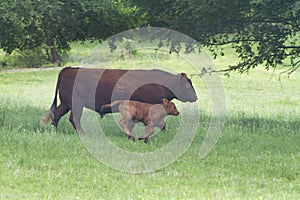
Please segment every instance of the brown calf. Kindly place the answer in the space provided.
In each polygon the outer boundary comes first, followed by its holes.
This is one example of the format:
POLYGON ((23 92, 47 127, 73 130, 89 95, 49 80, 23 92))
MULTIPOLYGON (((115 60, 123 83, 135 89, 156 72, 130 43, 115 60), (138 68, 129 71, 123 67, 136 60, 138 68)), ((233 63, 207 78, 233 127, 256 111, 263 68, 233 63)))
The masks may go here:
POLYGON ((118 106, 118 111, 121 113, 122 117, 119 124, 128 136, 128 138, 134 141, 135 139, 131 132, 135 125, 135 123, 142 122, 146 126, 145 130, 145 134, 138 139, 140 140, 144 140, 145 144, 148 140, 148 137, 154 133, 154 127, 158 127, 162 130, 166 129, 165 128, 165 123, 164 118, 168 115, 174 115, 176 116, 180 114, 176 107, 174 103, 167 100, 168 99, 163 99, 163 104, 150 104, 136 101, 128 100, 116 100, 110 104, 106 104, 101 107, 101 111, 105 111, 105 109, 111 109, 116 106, 118 106))

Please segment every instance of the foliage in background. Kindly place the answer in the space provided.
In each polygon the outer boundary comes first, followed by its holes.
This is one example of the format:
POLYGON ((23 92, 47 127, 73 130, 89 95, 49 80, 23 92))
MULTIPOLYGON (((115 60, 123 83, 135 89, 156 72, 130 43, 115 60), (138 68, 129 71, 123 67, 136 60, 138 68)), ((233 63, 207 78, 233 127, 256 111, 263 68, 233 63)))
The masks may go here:
POLYGON ((260 65, 264 65, 266 69, 275 68, 276 66, 284 64, 287 68, 286 72, 291 73, 300 67, 300 43, 299 39, 300 35, 300 2, 297 0, 289 0, 285 1, 279 0, 207 0, 200 1, 194 0, 155 0, 151 1, 143 0, 132 0, 141 8, 141 12, 147 13, 148 23, 152 26, 167 27, 184 33, 197 40, 200 47, 208 47, 212 52, 215 57, 224 55, 223 46, 230 44, 232 48, 236 51, 240 60, 237 65, 231 65, 225 71, 229 71, 236 70, 240 72, 246 72, 260 65))
MULTIPOLYGON (((267 69, 274 68, 279 65, 284 67, 287 73, 292 73, 300 67, 300 14, 300 4, 298 0, 204 0, 200 1, 194 0, 116 0, 94 1, 72 0, 68 1, 60 0, 47 1, 35 0, 14 1, 4 0, 0 2, 0 26, 6 28, 1 28, 0 48, 9 53, 16 49, 25 50, 46 46, 46 52, 48 59, 54 61, 59 65, 61 64, 60 53, 70 50, 70 42, 92 40, 102 40, 128 29, 148 26, 169 28, 186 34, 197 41, 195 47, 208 48, 215 57, 224 55, 224 45, 230 45, 235 51, 240 61, 236 64, 230 64, 227 69, 220 70, 225 72, 234 70, 242 73, 258 66, 263 66, 267 69)), ((177 52, 182 49, 178 41, 174 41, 170 46, 170 52, 177 52)), ((164 40, 168 40, 168 34, 159 36, 164 40)), ((192 49, 189 45, 186 53, 190 53, 192 49)), ((167 45, 163 42, 158 45, 167 45)))
POLYGON ((36 48, 30 49, 19 50, 15 50, 10 54, 6 53, 0 54, 0 65, 3 69, 20 68, 29 68, 27 67, 34 68, 45 67, 49 66, 53 66, 52 62, 49 59, 45 51, 45 48, 37 47, 36 48))
POLYGON ((1 28, 0 33, 0 48, 9 53, 16 49, 25 50, 46 46, 46 53, 49 59, 61 66, 61 61, 59 53, 64 50, 70 50, 70 42, 77 41, 84 41, 88 39, 101 40, 118 32, 138 26, 140 18, 136 16, 137 7, 127 7, 123 2, 118 0, 96 1, 90 1, 74 0, 66 1, 62 0, 46 1, 27 0, 21 1, 12 1, 4 0, 0 2, 0 26, 6 28, 1 28))

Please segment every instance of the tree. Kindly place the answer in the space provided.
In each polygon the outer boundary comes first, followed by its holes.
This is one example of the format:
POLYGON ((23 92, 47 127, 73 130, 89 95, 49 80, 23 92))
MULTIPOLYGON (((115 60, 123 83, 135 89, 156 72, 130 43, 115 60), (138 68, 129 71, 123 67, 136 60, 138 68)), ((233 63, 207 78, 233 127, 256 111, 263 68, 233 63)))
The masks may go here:
POLYGON ((136 7, 128 7, 121 0, 101 1, 65 0, 54 0, 50 1, 44 0, 30 0, 16 1, 2 0, 0 3, 1 14, 0 19, 0 25, 5 28, 1 29, 0 47, 9 53, 16 49, 24 50, 25 49, 31 49, 37 47, 46 46, 48 57, 59 65, 61 64, 59 53, 61 51, 70 49, 69 43, 74 41, 97 40, 102 40, 109 36, 125 29, 131 28, 139 23, 139 18, 134 16, 137 11, 136 7))
MULTIPOLYGON (((31 49, 45 45, 50 59, 60 64, 59 52, 70 48, 69 44, 74 41, 97 40, 102 40, 122 31, 143 26, 166 27, 184 33, 195 39, 197 43, 193 48, 188 47, 187 53, 205 47, 209 49, 215 57, 224 55, 224 45, 230 45, 237 53, 240 60, 238 64, 229 66, 221 71, 225 72, 232 71, 246 72, 260 65, 264 65, 266 69, 275 68, 279 65, 286 65, 286 73, 291 73, 300 67, 300 43, 299 39, 300 33, 300 5, 299 0, 183 0, 117 0, 95 1, 73 0, 29 0, 17 1, 1 0, 0 5, 0 36, 0 47, 6 51, 11 52, 16 49, 31 49)), ((176 42, 171 44, 171 51, 177 51, 176 42)), ((167 36, 161 37, 168 40, 167 36)))
POLYGON ((215 57, 224 55, 223 49, 224 45, 230 45, 237 53, 240 60, 238 64, 230 66, 226 69, 220 70, 223 72, 233 71, 246 72, 260 65, 265 65, 265 69, 276 68, 279 64, 286 66, 286 73, 291 73, 300 67, 300 42, 298 38, 300 37, 300 2, 297 0, 206 0, 199 1, 195 0, 154 0, 150 1, 144 0, 132 0, 141 8, 141 12, 147 13, 148 23, 152 26, 157 26, 169 28, 182 32, 197 40, 197 44, 199 48, 206 47, 212 52, 215 57))

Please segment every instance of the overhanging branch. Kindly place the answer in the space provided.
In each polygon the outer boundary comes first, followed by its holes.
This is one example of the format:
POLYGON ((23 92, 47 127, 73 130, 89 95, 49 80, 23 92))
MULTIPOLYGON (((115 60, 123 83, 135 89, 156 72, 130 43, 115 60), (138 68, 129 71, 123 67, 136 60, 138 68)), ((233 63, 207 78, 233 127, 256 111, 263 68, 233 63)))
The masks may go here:
POLYGON ((220 46, 228 44, 243 42, 260 42, 263 40, 258 40, 251 39, 247 40, 234 40, 222 42, 217 43, 219 42, 211 43, 210 42, 205 44, 215 46, 220 46))
POLYGON ((290 49, 300 49, 300 46, 280 46, 277 48, 290 49))

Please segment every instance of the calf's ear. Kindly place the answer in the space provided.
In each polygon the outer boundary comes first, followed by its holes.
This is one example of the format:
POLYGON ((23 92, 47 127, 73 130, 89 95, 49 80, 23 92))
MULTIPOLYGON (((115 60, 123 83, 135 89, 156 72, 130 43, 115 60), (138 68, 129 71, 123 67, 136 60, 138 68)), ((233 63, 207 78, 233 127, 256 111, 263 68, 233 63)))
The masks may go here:
POLYGON ((164 98, 163 100, 162 98, 162 100, 164 104, 168 104, 170 102, 168 100, 164 98))

